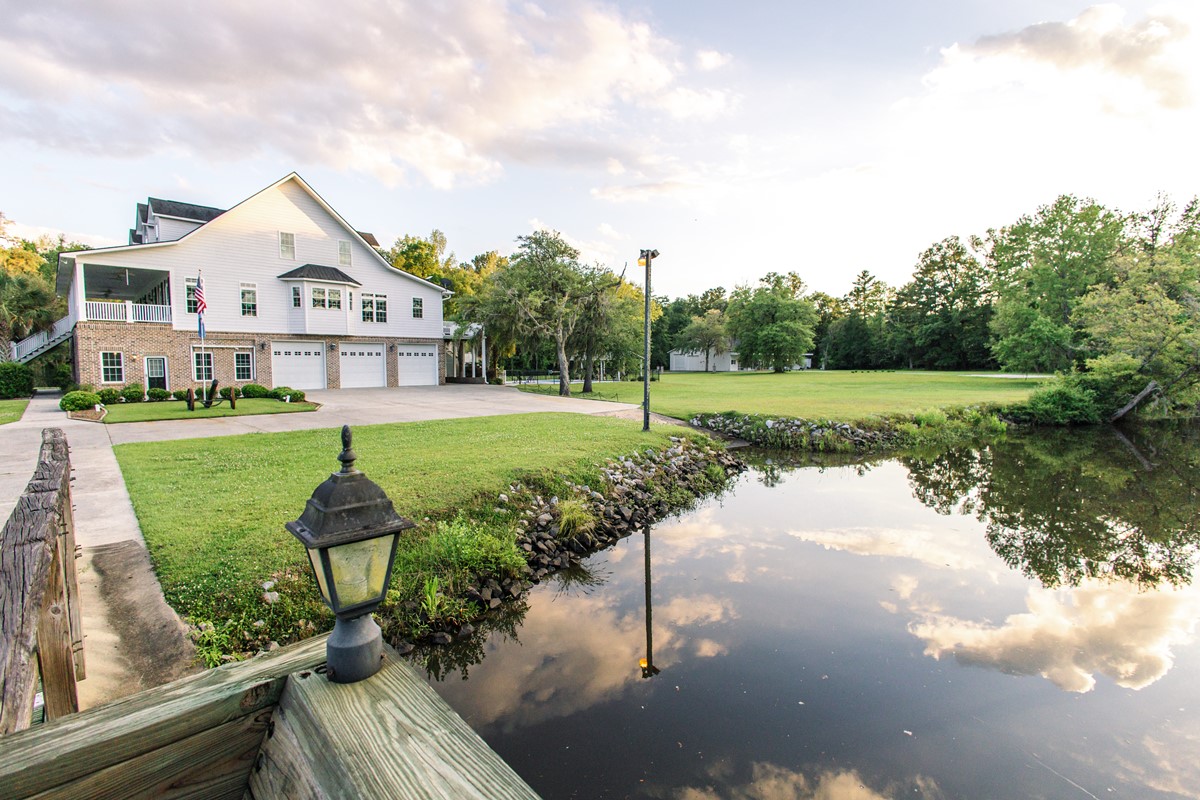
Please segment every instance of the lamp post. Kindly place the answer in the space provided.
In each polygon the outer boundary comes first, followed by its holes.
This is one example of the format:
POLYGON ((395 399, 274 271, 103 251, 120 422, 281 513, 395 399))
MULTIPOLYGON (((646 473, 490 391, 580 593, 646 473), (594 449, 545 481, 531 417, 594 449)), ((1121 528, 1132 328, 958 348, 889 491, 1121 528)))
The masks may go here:
POLYGON ((353 466, 357 456, 351 448, 351 432, 349 426, 342 426, 343 449, 338 458, 343 466, 315 489, 299 519, 289 522, 285 526, 306 548, 323 599, 336 615, 335 627, 327 642, 327 673, 330 680, 339 683, 353 683, 369 677, 379 670, 382 662, 382 632, 370 614, 385 598, 400 534, 415 525, 412 521, 398 515, 383 490, 353 466))
POLYGON ((639 664, 643 678, 649 678, 653 677, 662 671, 654 665, 653 658, 652 627, 652 601, 651 558, 651 526, 647 523, 644 530, 644 552, 646 627, 646 658, 640 659, 639 664))
POLYGON ((652 249, 641 249, 638 264, 645 267, 645 303, 644 326, 644 354, 643 377, 644 381, 643 420, 643 431, 650 431, 650 385, 651 352, 650 329, 651 301, 651 268, 653 259, 659 257, 659 251, 652 249))

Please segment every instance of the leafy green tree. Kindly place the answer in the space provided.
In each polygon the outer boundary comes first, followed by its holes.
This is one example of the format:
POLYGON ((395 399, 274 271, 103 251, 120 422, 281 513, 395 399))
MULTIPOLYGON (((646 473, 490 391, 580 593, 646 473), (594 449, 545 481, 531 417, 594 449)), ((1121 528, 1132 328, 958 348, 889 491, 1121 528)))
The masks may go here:
MULTIPOLYGON (((1077 305, 1076 316, 1090 352, 1097 354, 1087 360, 1083 380, 1094 388, 1114 420, 1125 416, 1149 397, 1158 396, 1169 402, 1184 402, 1200 379, 1200 264, 1195 248, 1200 222, 1194 199, 1174 227, 1155 223, 1131 254, 1117 258, 1112 284, 1096 285, 1077 305)), ((1162 221, 1162 201, 1151 215, 1162 221)))
POLYGON ((710 371, 710 359, 712 354, 728 352, 730 342, 724 313, 717 309, 711 309, 702 316, 693 317, 691 323, 679 333, 675 344, 678 349, 688 352, 703 352, 705 356, 705 371, 710 371))
POLYGON ((542 230, 516 239, 519 246, 507 265, 492 272, 484 281, 480 291, 468 308, 471 315, 495 335, 517 338, 526 337, 549 340, 554 343, 560 381, 559 392, 563 397, 570 394, 568 343, 583 314, 581 299, 595 289, 585 280, 584 271, 578 260, 579 253, 556 232, 542 230))
POLYGON ((764 283, 755 288, 744 286, 736 288, 731 297, 727 314, 727 329, 730 336, 736 340, 740 364, 759 368, 770 367, 775 373, 801 362, 805 354, 811 350, 817 317, 811 302, 795 296, 791 287, 764 283))
POLYGON ((1062 195, 1055 202, 1001 230, 988 232, 989 265, 995 277, 999 297, 991 326, 996 339, 992 349, 997 361, 1007 370, 1051 371, 1069 369, 1082 361, 1080 324, 1073 312, 1091 287, 1113 281, 1115 260, 1128 244, 1123 217, 1093 201, 1062 195))
POLYGON ((939 369, 987 368, 993 364, 989 343, 992 311, 990 278, 984 266, 958 237, 951 237, 933 245, 921 254, 912 281, 899 290, 889 312, 889 320, 894 330, 892 339, 894 352, 911 366, 939 369))

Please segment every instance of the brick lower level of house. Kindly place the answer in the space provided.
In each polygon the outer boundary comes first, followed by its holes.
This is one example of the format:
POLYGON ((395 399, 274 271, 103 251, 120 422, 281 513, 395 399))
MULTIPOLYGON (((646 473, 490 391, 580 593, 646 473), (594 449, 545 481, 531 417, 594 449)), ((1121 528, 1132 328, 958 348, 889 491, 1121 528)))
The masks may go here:
POLYGON ((361 372, 356 376, 357 385, 399 386, 416 382, 433 383, 434 366, 413 357, 420 354, 436 361, 436 383, 445 384, 445 346, 441 340, 406 338, 209 333, 202 344, 196 332, 176 330, 169 325, 92 321, 77 323, 72 342, 76 382, 100 388, 138 383, 148 388, 159 383, 169 390, 200 387, 198 370, 211 366, 211 374, 224 386, 254 383, 272 388, 283 384, 273 374, 285 352, 323 360, 324 388, 343 388, 342 363, 348 355, 377 357, 381 347, 384 369, 378 372, 379 383, 363 383, 361 372))

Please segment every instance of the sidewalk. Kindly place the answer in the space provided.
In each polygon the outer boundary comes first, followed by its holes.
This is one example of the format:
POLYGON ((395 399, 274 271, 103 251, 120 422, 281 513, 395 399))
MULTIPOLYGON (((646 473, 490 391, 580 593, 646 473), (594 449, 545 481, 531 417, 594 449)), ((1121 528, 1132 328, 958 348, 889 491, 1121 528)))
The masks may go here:
POLYGON ((0 427, 0 513, 6 521, 35 468, 44 427, 62 427, 67 437, 73 471, 72 494, 77 545, 81 548, 78 570, 87 678, 78 684, 81 710, 176 679, 196 669, 183 624, 166 604, 150 561, 106 428, 100 424, 69 420, 58 408, 58 392, 33 397, 20 421, 0 427))

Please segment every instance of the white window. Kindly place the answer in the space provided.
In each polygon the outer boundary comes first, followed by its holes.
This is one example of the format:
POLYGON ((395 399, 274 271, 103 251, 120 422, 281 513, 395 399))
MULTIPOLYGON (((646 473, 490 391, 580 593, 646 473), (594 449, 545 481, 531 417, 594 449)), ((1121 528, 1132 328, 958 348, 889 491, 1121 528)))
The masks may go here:
POLYGON ((327 306, 326 291, 324 288, 312 288, 312 308, 324 308, 327 306))
POLYGON ((280 257, 285 259, 294 260, 296 257, 296 251, 295 234, 287 232, 280 232, 279 237, 280 257))
POLYGON ((327 290, 327 307, 331 309, 341 309, 341 290, 331 288, 327 290))
POLYGON ((124 383, 123 353, 119 352, 101 352, 101 379, 102 383, 124 383))
POLYGON ((209 352, 194 352, 194 380, 203 383, 209 383, 213 378, 213 353, 209 352))
POLYGON ((423 318, 423 299, 415 296, 412 301, 412 317, 415 319, 419 319, 423 318))
POLYGON ((387 320, 387 295, 367 293, 360 294, 362 313, 362 320, 365 322, 376 322, 385 323, 387 320))
POLYGON ((240 294, 241 312, 242 316, 257 316, 257 293, 256 284, 242 283, 240 286, 240 294))
POLYGON ((350 241, 340 240, 338 242, 338 262, 340 266, 351 266, 351 245, 350 241))
POLYGON ((186 313, 193 314, 197 314, 198 304, 195 296, 197 287, 197 278, 185 278, 186 309, 186 313))
POLYGON ((250 352, 238 352, 234 354, 235 362, 235 380, 240 381, 249 381, 253 379, 252 357, 250 352))
POLYGON ((302 308, 302 294, 300 286, 293 286, 291 290, 292 294, 292 306, 295 308, 302 308))

